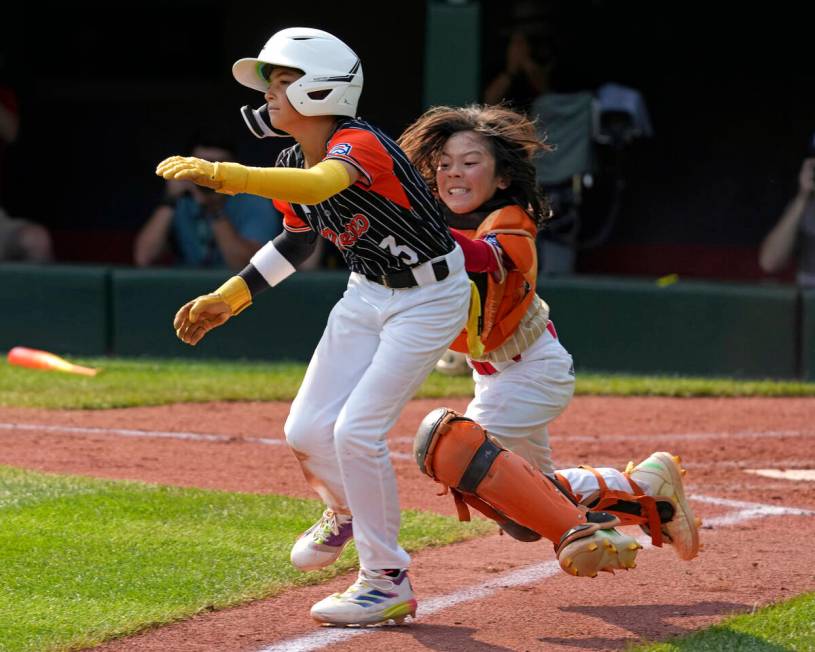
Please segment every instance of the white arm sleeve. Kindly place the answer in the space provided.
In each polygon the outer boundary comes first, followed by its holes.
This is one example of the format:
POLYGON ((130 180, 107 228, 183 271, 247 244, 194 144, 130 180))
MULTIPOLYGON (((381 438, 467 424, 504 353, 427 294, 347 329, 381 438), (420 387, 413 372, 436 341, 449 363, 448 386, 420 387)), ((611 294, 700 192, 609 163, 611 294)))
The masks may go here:
POLYGON ((296 271, 295 267, 278 251, 273 242, 269 241, 250 258, 250 262, 257 270, 268 284, 273 287, 281 282, 296 271))

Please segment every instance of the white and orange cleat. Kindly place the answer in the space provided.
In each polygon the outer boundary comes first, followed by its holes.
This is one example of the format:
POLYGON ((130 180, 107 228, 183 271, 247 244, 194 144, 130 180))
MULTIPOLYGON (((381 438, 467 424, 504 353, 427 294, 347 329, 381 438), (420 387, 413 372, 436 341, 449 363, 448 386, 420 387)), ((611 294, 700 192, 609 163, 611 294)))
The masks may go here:
MULTIPOLYGON (((686 471, 680 467, 680 458, 667 452, 656 452, 635 466, 630 462, 624 473, 650 496, 656 499, 670 500, 674 507, 674 514, 670 521, 664 522, 661 529, 664 539, 672 545, 678 557, 683 560, 689 560, 696 557, 700 548, 699 535, 700 520, 696 518, 685 496, 682 478, 686 471)), ((647 528, 642 528, 648 533, 647 528)))

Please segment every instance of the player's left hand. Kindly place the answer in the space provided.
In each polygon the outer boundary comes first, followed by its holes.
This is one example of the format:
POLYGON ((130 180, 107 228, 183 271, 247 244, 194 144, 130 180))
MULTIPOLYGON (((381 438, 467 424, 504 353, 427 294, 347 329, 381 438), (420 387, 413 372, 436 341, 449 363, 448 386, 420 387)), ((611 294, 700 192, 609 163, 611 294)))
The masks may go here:
POLYGON ((215 166, 212 162, 194 157, 171 156, 160 163, 156 169, 156 174, 168 180, 189 180, 199 185, 218 190, 223 186, 223 181, 215 179, 215 166))
POLYGON ((225 323, 232 315, 232 309, 220 294, 216 293, 209 294, 200 296, 181 307, 175 316, 173 324, 178 338, 188 344, 194 346, 212 329, 225 323))

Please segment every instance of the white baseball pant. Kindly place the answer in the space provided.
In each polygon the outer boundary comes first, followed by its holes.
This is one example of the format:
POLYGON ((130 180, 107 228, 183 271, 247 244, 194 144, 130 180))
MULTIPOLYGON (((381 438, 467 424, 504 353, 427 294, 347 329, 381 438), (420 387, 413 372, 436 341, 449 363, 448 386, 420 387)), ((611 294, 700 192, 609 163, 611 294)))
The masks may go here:
POLYGON ((400 413, 464 325, 471 295, 460 246, 446 256, 450 273, 446 279, 407 289, 389 289, 353 272, 343 297, 333 308, 284 427, 287 441, 300 461, 305 477, 327 505, 336 512, 354 514, 353 531, 361 568, 368 570, 407 568, 410 558, 398 543, 400 512, 395 474, 391 464, 386 436, 400 413))
POLYGON ((475 395, 464 414, 475 421, 499 440, 504 447, 518 454, 546 474, 553 474, 548 424, 563 412, 573 395, 575 383, 572 357, 548 329, 527 349, 522 352, 520 361, 512 363, 492 375, 484 375, 474 371, 475 395))

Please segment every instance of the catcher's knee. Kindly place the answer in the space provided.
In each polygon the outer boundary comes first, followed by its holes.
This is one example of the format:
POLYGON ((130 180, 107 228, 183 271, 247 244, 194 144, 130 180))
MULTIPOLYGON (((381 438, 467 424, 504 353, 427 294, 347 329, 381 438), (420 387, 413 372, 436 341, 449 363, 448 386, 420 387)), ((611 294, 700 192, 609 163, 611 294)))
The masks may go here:
POLYGON ((439 435, 439 427, 455 415, 458 415, 455 411, 442 407, 432 411, 425 416, 420 424, 415 436, 413 450, 416 462, 422 472, 435 479, 430 469, 425 465, 432 460, 432 453, 439 435))
POLYGON ((469 504, 497 522, 511 535, 522 540, 533 540, 537 533, 556 543, 564 532, 585 522, 585 513, 567 498, 552 481, 520 456, 505 449, 477 423, 447 408, 439 408, 428 414, 422 422, 417 432, 414 444, 416 462, 423 473, 453 490, 461 514, 467 510, 460 503, 469 504))
POLYGON ((501 449, 499 444, 487 436, 485 431, 476 422, 448 408, 437 408, 429 413, 422 421, 417 431, 414 442, 414 456, 421 471, 435 480, 447 486, 467 492, 472 493, 480 469, 482 478, 501 449))

